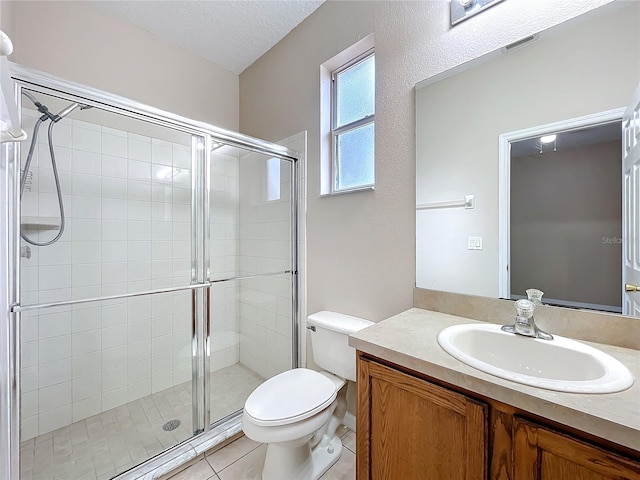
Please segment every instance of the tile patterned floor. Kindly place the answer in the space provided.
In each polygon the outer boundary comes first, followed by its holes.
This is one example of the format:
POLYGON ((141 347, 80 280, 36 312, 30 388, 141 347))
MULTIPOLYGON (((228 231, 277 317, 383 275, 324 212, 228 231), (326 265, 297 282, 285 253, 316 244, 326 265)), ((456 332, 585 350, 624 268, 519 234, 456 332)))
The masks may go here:
MULTIPOLYGON (((186 469, 170 478, 170 480, 260 480, 262 468, 266 451, 266 445, 257 443, 245 437, 242 437, 222 449, 206 456, 186 469)), ((355 480, 355 433, 342 426, 339 432, 342 438, 344 448, 340 459, 322 476, 320 480, 355 480)))
MULTIPOLYGON (((187 383, 159 392, 21 443, 21 480, 106 480, 189 438, 192 434, 192 416, 191 383, 187 383), (181 425, 172 431, 165 431, 161 428, 167 421, 179 418, 181 425)), ((211 420, 218 420, 241 408, 245 400, 254 388, 265 380, 239 363, 211 374, 211 391, 216 393, 211 397, 211 420)))

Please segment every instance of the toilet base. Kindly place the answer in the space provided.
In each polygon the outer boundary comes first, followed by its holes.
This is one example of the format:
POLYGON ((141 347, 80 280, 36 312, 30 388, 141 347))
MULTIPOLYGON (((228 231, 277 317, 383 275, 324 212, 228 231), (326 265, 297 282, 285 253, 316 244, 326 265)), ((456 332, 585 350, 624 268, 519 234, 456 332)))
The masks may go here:
POLYGON ((335 434, 326 447, 318 445, 311 450, 308 443, 299 447, 281 447, 276 444, 268 444, 264 468, 262 474, 262 480, 318 480, 331 466, 337 462, 341 455, 343 446, 340 438, 335 434))
POLYGON ((313 472, 310 478, 312 480, 317 480, 333 465, 338 461, 341 456, 343 447, 341 440, 337 435, 334 435, 328 446, 323 447, 319 445, 314 448, 311 455, 312 457, 313 472))

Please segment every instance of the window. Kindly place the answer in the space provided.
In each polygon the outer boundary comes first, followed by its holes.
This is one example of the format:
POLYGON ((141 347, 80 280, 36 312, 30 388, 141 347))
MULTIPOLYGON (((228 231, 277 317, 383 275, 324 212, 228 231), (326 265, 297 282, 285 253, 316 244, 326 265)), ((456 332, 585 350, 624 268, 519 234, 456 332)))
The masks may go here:
POLYGON ((323 107, 330 114, 323 117, 326 127, 322 129, 326 135, 326 146, 322 153, 323 170, 321 190, 322 194, 340 193, 374 187, 375 181, 374 131, 375 111, 375 60, 372 37, 355 45, 323 65, 326 76, 323 107))
POLYGON ((280 200, 281 195, 280 191, 281 187, 280 163, 280 159, 276 158, 269 158, 267 161, 267 167, 266 171, 267 175, 267 193, 266 197, 267 201, 273 201, 280 200))
POLYGON ((332 190, 338 192, 373 186, 375 182, 374 173, 374 129, 375 107, 375 56, 371 51, 334 71, 332 75, 332 124, 331 128, 333 161, 332 190))

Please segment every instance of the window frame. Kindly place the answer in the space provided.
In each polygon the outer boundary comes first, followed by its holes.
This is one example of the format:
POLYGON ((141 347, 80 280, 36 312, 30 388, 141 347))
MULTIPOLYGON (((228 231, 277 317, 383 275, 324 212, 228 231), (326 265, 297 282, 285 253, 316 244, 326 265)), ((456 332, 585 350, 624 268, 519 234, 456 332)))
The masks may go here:
MULTIPOLYGON (((375 56, 375 49, 371 48, 366 51, 356 56, 337 68, 331 71, 330 114, 331 119, 329 131, 331 139, 331 149, 330 194, 338 194, 356 191, 373 189, 375 185, 375 139, 374 143, 373 174, 374 178, 372 183, 363 184, 348 188, 338 188, 339 178, 338 151, 338 140, 339 136, 362 127, 373 124, 375 129, 375 89, 374 92, 374 113, 338 127, 337 126, 337 104, 338 98, 337 77, 342 73, 375 56)), ((374 83, 375 81, 375 66, 374 68, 374 83)))

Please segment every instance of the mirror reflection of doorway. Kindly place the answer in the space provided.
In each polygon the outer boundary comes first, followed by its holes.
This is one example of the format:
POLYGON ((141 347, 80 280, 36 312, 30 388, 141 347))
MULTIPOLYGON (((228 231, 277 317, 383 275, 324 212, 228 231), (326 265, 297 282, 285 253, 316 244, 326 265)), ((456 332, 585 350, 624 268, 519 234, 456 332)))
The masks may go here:
POLYGON ((510 166, 510 296, 514 299, 524 297, 526 288, 537 288, 545 292, 545 303, 551 304, 621 313, 622 240, 621 121, 607 123, 561 132, 552 132, 511 143, 510 166))

